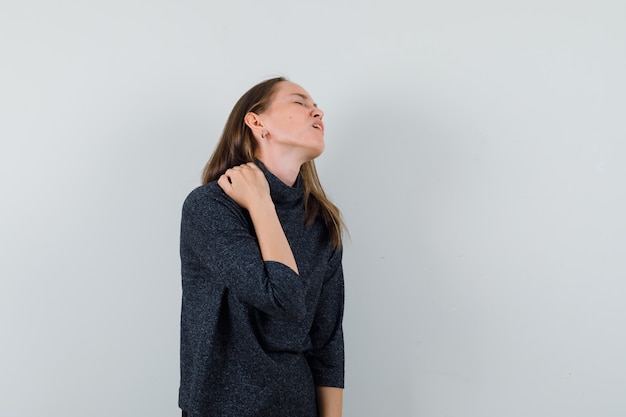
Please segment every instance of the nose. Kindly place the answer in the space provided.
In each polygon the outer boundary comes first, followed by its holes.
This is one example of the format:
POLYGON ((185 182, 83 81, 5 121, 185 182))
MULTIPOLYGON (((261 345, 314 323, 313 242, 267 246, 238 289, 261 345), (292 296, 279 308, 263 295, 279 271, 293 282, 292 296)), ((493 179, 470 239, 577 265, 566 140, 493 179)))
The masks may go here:
POLYGON ((312 113, 313 117, 316 118, 323 119, 324 113, 320 108, 316 107, 314 107, 312 113))

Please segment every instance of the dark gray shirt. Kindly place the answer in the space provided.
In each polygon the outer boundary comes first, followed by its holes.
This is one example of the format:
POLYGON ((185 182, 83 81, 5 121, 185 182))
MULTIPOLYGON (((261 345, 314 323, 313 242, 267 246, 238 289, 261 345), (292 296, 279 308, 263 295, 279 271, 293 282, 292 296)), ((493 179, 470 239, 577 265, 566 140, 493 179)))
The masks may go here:
POLYGON ((263 261, 249 213, 226 195, 216 182, 199 187, 190 193, 183 206, 181 229, 182 304, 180 361, 181 373, 179 405, 190 417, 221 416, 313 417, 317 415, 315 400, 315 386, 344 387, 344 354, 342 324, 344 289, 340 249, 332 249, 324 222, 319 218, 311 225, 305 227, 302 182, 300 176, 293 187, 287 186, 257 161, 257 165, 263 170, 270 186, 272 200, 298 265, 299 275, 281 262, 263 261))

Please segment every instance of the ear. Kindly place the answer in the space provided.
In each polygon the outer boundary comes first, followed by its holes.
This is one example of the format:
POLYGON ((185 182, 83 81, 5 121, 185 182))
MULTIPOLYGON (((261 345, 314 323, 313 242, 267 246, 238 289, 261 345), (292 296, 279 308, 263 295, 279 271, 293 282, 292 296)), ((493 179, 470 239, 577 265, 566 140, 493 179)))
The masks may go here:
POLYGON ((253 133, 257 138, 261 137, 264 127, 262 122, 260 119, 259 115, 253 112, 249 112, 245 115, 244 120, 245 124, 251 129, 253 133))

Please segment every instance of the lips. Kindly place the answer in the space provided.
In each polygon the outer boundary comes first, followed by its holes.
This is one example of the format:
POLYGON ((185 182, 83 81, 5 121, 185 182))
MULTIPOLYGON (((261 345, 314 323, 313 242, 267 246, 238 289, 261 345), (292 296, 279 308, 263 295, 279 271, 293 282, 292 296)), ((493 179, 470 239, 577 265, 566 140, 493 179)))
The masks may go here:
POLYGON ((324 125, 322 121, 321 120, 319 121, 315 121, 317 122, 313 123, 312 127, 318 129, 323 133, 324 131, 324 125))

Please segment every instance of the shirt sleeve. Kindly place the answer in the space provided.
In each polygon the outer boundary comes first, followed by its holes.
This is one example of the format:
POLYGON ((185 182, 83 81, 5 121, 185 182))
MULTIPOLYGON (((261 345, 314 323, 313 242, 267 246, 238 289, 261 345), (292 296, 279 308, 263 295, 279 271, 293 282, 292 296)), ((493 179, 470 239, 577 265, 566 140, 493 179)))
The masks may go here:
POLYGON ((317 386, 337 387, 344 388, 344 343, 342 326, 344 306, 344 285, 342 265, 342 249, 336 249, 330 260, 328 270, 322 288, 313 324, 310 333, 312 348, 308 354, 307 359, 317 386))
POLYGON ((227 288, 240 300, 270 315, 292 320, 300 321, 304 313, 306 287, 302 279, 290 267, 275 261, 263 261, 252 223, 246 211, 214 185, 212 189, 210 185, 198 189, 191 193, 183 205, 181 228, 181 260, 183 272, 183 279, 196 280, 214 280, 215 285, 222 285, 227 288))

